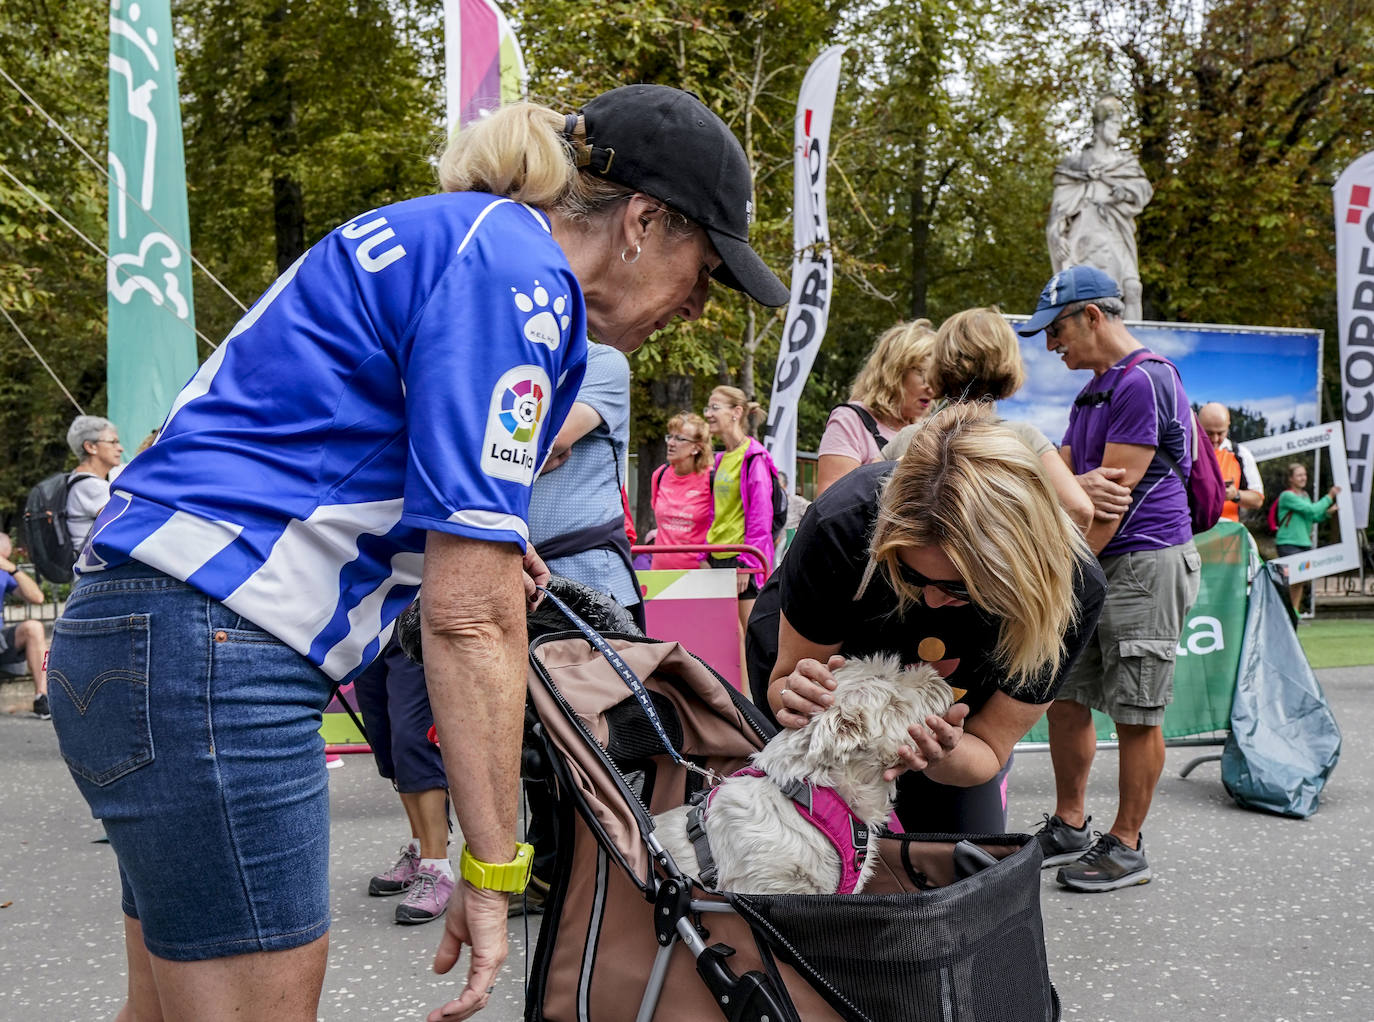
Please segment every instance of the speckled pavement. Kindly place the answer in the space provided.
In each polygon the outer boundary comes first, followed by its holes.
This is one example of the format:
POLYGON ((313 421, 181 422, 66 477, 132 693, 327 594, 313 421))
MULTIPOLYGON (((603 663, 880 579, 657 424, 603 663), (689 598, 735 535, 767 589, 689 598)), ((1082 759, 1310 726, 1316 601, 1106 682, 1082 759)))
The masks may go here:
MULTIPOLYGON (((1144 837, 1155 880, 1147 885, 1104 894, 1076 894, 1058 889, 1051 869, 1041 877, 1050 969, 1064 1001, 1064 1019, 1088 1022, 1293 1022, 1304 1019, 1374 1022, 1374 753, 1367 737, 1374 728, 1374 667, 1325 670, 1319 674, 1344 730, 1344 754, 1314 818, 1300 822, 1241 810, 1224 794, 1217 763, 1204 764, 1183 780, 1178 770, 1202 749, 1172 748, 1144 837)), ((61 763, 50 725, 21 713, 0 717, 0 903, 11 903, 0 911, 0 1022, 55 1022, 112 1018, 122 1000, 124 982, 117 880, 109 847, 91 842, 100 834, 61 763)), ((330 774, 333 815, 332 879, 334 922, 320 1017, 327 1020, 414 1020, 456 992, 462 978, 436 977, 428 970, 440 924, 401 928, 391 921, 396 900, 366 897, 367 876, 393 863, 404 823, 398 800, 365 757, 353 757, 330 774)), ((1023 752, 1010 775, 1011 826, 1033 831, 1052 806, 1052 778, 1047 754, 1023 752)), ((489 1008, 477 1018, 508 1022, 522 1018, 523 924, 511 922, 512 954, 489 1008)), ((1105 828, 1114 809, 1115 751, 1102 751, 1091 783, 1089 810, 1105 828)))

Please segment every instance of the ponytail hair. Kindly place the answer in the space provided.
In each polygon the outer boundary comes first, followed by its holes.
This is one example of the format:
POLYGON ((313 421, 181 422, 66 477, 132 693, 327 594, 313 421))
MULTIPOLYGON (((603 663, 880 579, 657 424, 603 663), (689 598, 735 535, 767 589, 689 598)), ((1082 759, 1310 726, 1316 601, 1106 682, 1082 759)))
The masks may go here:
MULTIPOLYGON (((584 116, 562 114, 535 103, 523 102, 504 106, 462 127, 452 136, 440 157, 438 167, 439 184, 444 191, 476 191, 498 195, 554 213, 583 228, 605 213, 612 205, 635 194, 637 190, 606 180, 585 167, 590 157, 584 116)), ((664 223, 672 234, 686 237, 695 229, 692 221, 667 207, 664 223)))
POLYGON ((722 385, 713 389, 712 396, 722 398, 729 406, 743 409, 741 427, 748 436, 756 436, 757 431, 767 417, 760 403, 748 399, 743 391, 735 387, 722 385))

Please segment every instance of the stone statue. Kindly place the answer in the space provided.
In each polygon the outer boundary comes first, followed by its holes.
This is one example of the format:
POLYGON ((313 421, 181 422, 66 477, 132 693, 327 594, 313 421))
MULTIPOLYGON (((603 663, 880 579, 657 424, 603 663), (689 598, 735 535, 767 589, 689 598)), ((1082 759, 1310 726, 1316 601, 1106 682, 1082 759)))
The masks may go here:
POLYGON ((1114 96, 1103 96, 1093 107, 1093 141, 1080 152, 1067 156, 1056 168, 1053 178, 1054 187, 1046 238, 1054 271, 1081 264, 1091 265, 1108 273, 1122 286, 1126 319, 1140 319, 1142 313, 1134 219, 1152 198, 1153 190, 1134 154, 1117 149, 1122 119, 1122 103, 1114 96))

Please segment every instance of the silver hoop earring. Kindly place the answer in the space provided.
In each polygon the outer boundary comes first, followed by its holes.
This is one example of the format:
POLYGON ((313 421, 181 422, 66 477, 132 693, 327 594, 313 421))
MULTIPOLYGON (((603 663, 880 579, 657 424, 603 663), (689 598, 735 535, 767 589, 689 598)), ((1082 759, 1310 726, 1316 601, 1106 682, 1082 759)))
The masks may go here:
POLYGON ((633 245, 634 253, 633 258, 627 258, 626 254, 629 250, 629 247, 624 248, 620 254, 621 260, 628 264, 633 264, 637 262, 641 254, 641 248, 639 244, 633 245))

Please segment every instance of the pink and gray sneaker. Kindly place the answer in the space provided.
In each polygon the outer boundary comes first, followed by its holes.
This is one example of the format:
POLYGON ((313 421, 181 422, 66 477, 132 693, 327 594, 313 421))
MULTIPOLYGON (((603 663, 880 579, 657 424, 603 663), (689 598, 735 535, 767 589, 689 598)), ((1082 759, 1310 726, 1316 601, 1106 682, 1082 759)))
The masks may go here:
POLYGON ((371 877, 367 893, 372 896, 389 896, 399 894, 407 890, 411 885, 419 868, 420 858, 408 843, 401 848, 401 855, 393 867, 385 872, 371 877))
POLYGON ((395 917, 397 923, 410 925, 429 922, 443 914, 456 885, 453 878, 437 870, 423 866, 417 870, 406 896, 397 907, 395 917))

